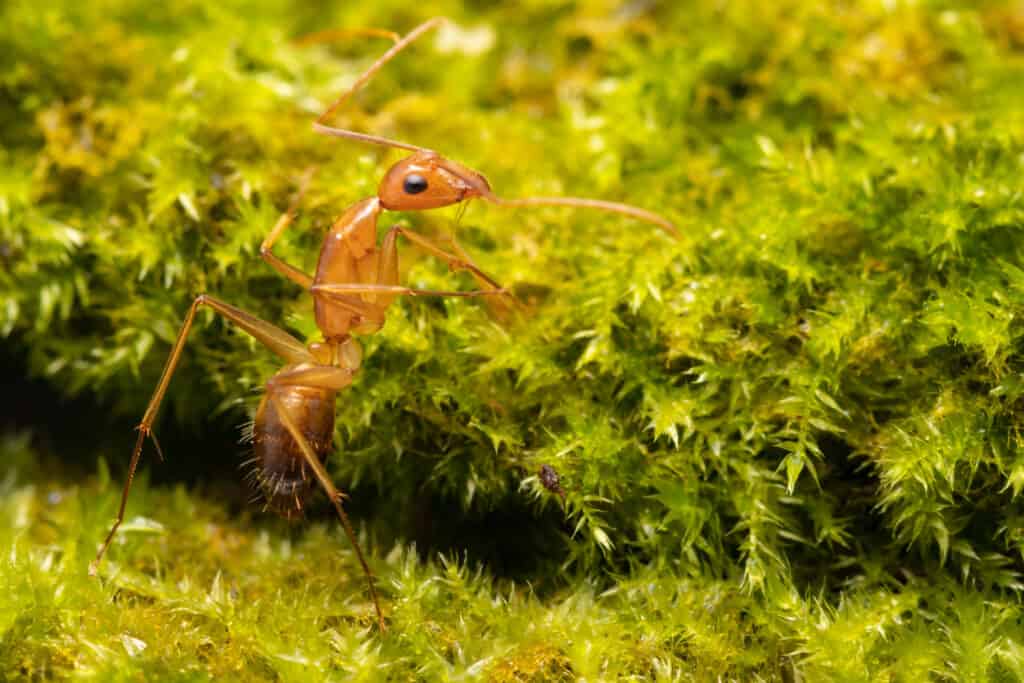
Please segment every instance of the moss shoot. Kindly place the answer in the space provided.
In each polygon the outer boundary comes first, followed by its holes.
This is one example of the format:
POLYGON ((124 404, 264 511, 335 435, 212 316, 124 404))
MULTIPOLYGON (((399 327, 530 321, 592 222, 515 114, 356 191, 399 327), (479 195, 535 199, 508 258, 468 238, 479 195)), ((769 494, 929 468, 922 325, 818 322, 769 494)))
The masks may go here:
MULTIPOLYGON (((46 2, 0 2, 0 331, 7 384, 0 424, 0 679, 558 681, 563 680, 1024 681, 1024 160, 1024 7, 1018 2, 905 1, 680 3, 610 1, 288 3, 283 0, 46 2), (281 363, 207 310, 200 314, 156 427, 168 461, 147 450, 126 518, 97 581, 85 571, 114 516, 137 423, 191 299, 206 292, 313 341, 311 298, 262 263, 257 249, 309 167, 319 169, 278 254, 310 272, 330 220, 374 190, 397 152, 313 134, 310 123, 389 43, 366 34, 310 45, 296 40, 319 30, 373 27, 405 32, 435 14, 456 22, 400 56, 339 114, 339 124, 429 147, 484 173, 500 196, 573 195, 628 202, 662 213, 685 234, 681 241, 622 216, 569 209, 470 207, 391 216, 430 236, 454 235, 481 268, 517 294, 524 310, 515 316, 483 300, 410 298, 394 305, 383 332, 365 339, 364 371, 340 398, 330 473, 342 489, 377 578, 390 630, 380 635, 357 561, 324 499, 299 526, 262 514, 239 483, 237 426, 251 419, 263 385, 281 363)), ((473 288, 472 279, 411 248, 403 248, 403 282, 425 289, 473 288)))

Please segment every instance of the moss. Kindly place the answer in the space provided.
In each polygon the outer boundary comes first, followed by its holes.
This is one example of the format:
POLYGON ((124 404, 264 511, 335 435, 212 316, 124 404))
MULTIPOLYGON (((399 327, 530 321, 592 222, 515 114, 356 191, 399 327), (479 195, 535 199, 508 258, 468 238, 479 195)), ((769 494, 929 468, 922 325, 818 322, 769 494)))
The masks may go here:
MULTIPOLYGON (((1022 423, 1024 164, 1024 14, 1018 4, 993 2, 699 3, 528 2, 511 5, 382 2, 317 8, 273 0, 156 4, 124 0, 55 4, 12 0, 0 10, 0 327, 16 401, 2 421, 6 478, 0 500, 0 672, 8 678, 379 679, 1018 680, 1024 673, 1019 595, 1024 567, 1022 423), (169 456, 156 475, 191 459, 202 486, 138 483, 101 582, 86 579, 85 567, 115 512, 131 434, 191 298, 206 291, 309 339, 317 337, 308 298, 261 263, 257 247, 311 165, 319 170, 280 254, 310 271, 325 227, 350 203, 369 195, 396 154, 312 135, 309 122, 385 45, 369 37, 309 47, 291 39, 325 28, 376 26, 403 31, 438 13, 460 25, 392 62, 342 116, 354 127, 427 145, 484 172, 502 196, 576 194, 630 202, 663 212, 685 232, 680 242, 621 217, 553 209, 510 211, 487 206, 399 216, 426 234, 449 234, 526 304, 523 316, 509 316, 479 300, 401 300, 381 333, 366 340, 365 369, 339 402, 332 475, 345 491, 380 585, 391 630, 377 635, 357 562, 323 505, 297 528, 258 514, 232 482, 234 426, 249 419, 276 360, 211 314, 201 313, 157 427, 169 456), (555 469, 566 499, 543 487, 541 467, 555 469)), ((412 250, 403 253, 403 280, 420 288, 472 287, 473 281, 412 250)))

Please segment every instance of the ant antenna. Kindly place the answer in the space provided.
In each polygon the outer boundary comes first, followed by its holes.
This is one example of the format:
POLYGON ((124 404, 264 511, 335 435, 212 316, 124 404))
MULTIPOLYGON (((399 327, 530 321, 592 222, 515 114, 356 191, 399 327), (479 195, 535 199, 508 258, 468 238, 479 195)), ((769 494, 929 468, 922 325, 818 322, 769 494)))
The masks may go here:
POLYGON ((512 199, 504 199, 489 193, 481 196, 485 200, 500 206, 518 207, 535 206, 562 206, 578 208, 589 208, 626 215, 639 220, 656 225, 672 237, 678 239, 682 237, 675 225, 660 215, 648 210, 626 204, 596 199, 569 197, 535 197, 512 199))
MULTIPOLYGON (((366 35, 390 38, 395 44, 357 78, 353 85, 328 107, 313 123, 314 130, 319 133, 379 145, 432 154, 437 154, 433 150, 403 142, 351 130, 332 127, 325 123, 352 95, 362 88, 377 72, 400 52, 427 32, 447 22, 445 17, 435 17, 419 25, 402 38, 392 32, 380 29, 364 29, 332 31, 321 31, 299 39, 300 44, 323 42, 348 35, 366 35)), ((477 187, 478 196, 497 205, 513 207, 536 206, 558 206, 595 209, 625 215, 657 226, 676 239, 681 239, 681 235, 675 225, 658 214, 632 205, 596 199, 568 197, 538 197, 511 199, 503 199, 493 194, 489 188, 477 187)))
MULTIPOLYGON (((432 151, 427 148, 368 134, 329 126, 325 123, 352 95, 360 89, 386 64, 410 44, 427 32, 448 21, 443 17, 435 17, 420 25, 399 39, 396 34, 378 29, 367 29, 362 32, 371 35, 388 37, 395 40, 395 44, 367 69, 355 82, 350 89, 344 92, 313 124, 314 131, 326 135, 346 138, 377 145, 387 146, 414 151, 432 151)), ((299 43, 314 42, 324 42, 346 32, 322 31, 300 39, 299 43)))

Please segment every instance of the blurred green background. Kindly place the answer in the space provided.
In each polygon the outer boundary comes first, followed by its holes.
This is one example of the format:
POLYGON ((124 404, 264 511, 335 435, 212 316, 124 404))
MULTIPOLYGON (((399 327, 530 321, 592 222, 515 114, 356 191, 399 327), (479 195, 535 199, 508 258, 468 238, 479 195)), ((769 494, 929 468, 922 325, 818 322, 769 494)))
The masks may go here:
MULTIPOLYGON (((0 6, 0 328, 6 380, 0 434, 0 676, 13 679, 188 680, 1019 680, 1024 677, 1022 433, 1024 314, 1024 5, 1018 2, 613 2, 435 3, 137 2, 43 3, 11 0, 0 6), (390 630, 379 635, 356 559, 322 499, 299 526, 262 514, 242 482, 240 432, 279 362, 208 312, 201 313, 157 425, 166 463, 148 447, 127 516, 98 581, 84 572, 113 517, 139 419, 190 300, 205 291, 313 341, 311 300, 261 262, 257 248, 311 166, 318 173, 277 254, 312 271, 324 230, 347 206, 370 195, 399 153, 313 134, 311 120, 388 46, 367 36, 308 46, 297 39, 319 30, 376 27, 404 33, 435 14, 455 21, 391 63, 337 118, 338 124, 427 146, 483 172, 503 197, 571 194, 633 203, 662 213, 682 229, 681 241, 621 216, 559 209, 505 210, 481 205, 383 218, 459 244, 524 302, 523 315, 508 317, 480 300, 403 299, 367 346, 363 372, 339 400, 334 452, 328 463, 371 557, 390 630), (565 503, 536 477, 544 464, 560 473, 565 503)), ((404 247, 402 280, 424 289, 472 288, 472 279, 404 247)))

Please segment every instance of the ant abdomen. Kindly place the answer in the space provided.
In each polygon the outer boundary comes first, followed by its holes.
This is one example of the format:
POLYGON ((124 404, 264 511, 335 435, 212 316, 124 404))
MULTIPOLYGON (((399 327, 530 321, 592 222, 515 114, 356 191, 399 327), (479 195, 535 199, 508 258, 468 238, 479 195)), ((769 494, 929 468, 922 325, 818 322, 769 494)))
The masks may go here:
POLYGON ((289 520, 302 517, 304 508, 316 486, 316 477, 279 411, 279 407, 286 411, 291 424, 300 431, 320 462, 325 461, 332 445, 335 411, 335 392, 321 388, 289 385, 277 386, 270 384, 257 412, 253 427, 253 445, 255 450, 252 475, 265 501, 265 506, 289 520))

